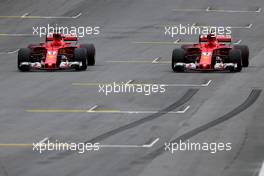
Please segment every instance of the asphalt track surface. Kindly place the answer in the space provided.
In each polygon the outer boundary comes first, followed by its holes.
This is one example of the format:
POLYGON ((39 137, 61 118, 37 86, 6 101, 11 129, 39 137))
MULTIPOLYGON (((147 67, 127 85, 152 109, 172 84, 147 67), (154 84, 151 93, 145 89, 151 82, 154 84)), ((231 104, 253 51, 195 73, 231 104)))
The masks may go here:
POLYGON ((264 2, 260 0, 246 1, 247 0, 220 1, 202 0, 196 1, 174 0, 142 0, 138 1, 124 0, 101 0, 95 1, 73 0, 57 0, 53 1, 27 0, 22 1, 2 0, 0 8, 0 34, 32 34, 32 26, 55 24, 74 26, 83 26, 92 25, 101 27, 101 35, 81 38, 80 43, 94 43, 97 51, 96 66, 90 67, 84 72, 39 72, 21 73, 16 70, 16 52, 6 53, 42 40, 36 37, 0 36, 0 176, 33 176, 37 175, 76 176, 189 176, 221 176, 255 176, 260 175, 262 164, 264 160, 264 128, 263 113, 264 99, 262 91, 264 84, 263 34, 264 12, 257 13, 249 12, 264 7, 264 2), (237 28, 232 30, 234 38, 250 46, 250 66, 239 73, 172 73, 169 62, 174 45, 138 44, 133 42, 172 41, 178 38, 193 41, 197 40, 197 36, 178 36, 172 39, 164 35, 163 24, 180 24, 192 24, 245 26, 252 24, 251 28, 237 28), (139 145, 150 144, 159 138, 152 147, 118 148, 103 148, 99 151, 80 154, 76 152, 45 152, 41 154, 32 151, 32 147, 18 144, 29 144, 48 138, 52 141, 81 142, 99 142, 104 145, 139 145), (111 94, 107 96, 98 92, 98 87, 89 83, 126 82, 133 79, 133 83, 145 83, 178 84, 166 88, 166 93, 147 96, 140 94, 111 94), (220 151, 214 154, 202 151, 178 151, 173 154, 164 151, 164 142, 190 140, 194 142, 232 142, 232 151, 220 151), (82 13, 78 18, 48 19, 17 18, 27 13, 33 16, 73 16, 82 13), (205 9, 209 7, 220 10, 235 10, 244 12, 173 11, 173 9, 205 9), (75 112, 70 110, 91 108, 95 106, 104 113, 75 112), (112 113, 116 110, 127 111, 156 111, 150 114, 112 113), (64 109, 66 112, 30 112, 29 109, 34 110, 64 109), (153 65, 152 60, 161 56, 160 63, 153 65), (183 113, 168 113, 173 111, 183 111, 183 113), (73 83, 88 83, 83 85, 73 83))

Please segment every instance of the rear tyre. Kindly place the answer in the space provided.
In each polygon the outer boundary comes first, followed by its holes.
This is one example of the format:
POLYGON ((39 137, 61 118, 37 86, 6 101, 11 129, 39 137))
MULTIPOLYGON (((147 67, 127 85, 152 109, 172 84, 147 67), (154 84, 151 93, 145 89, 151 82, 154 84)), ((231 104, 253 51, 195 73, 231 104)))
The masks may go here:
POLYGON ((18 52, 17 64, 18 70, 23 71, 21 72, 26 72, 30 71, 31 68, 30 65, 21 65, 21 63, 25 62, 29 62, 30 64, 31 60, 31 50, 28 48, 21 48, 18 52))
POLYGON ((75 48, 74 51, 74 60, 78 62, 81 62, 82 64, 82 66, 74 68, 78 71, 83 71, 87 69, 86 54, 86 53, 85 49, 81 48, 75 48))
POLYGON ((244 45, 238 45, 234 46, 236 48, 234 49, 239 49, 241 51, 242 65, 244 67, 248 67, 249 65, 249 50, 248 46, 244 45))
POLYGON ((82 44, 81 43, 80 48, 82 48, 86 49, 86 53, 87 63, 88 66, 92 66, 95 65, 95 57, 96 53, 95 46, 92 44, 82 44))
POLYGON ((233 72, 240 72, 242 69, 242 64, 241 51, 237 49, 231 49, 229 52, 229 58, 231 63, 237 64, 237 68, 230 68, 230 71, 233 72))
POLYGON ((182 66, 177 66, 174 64, 179 63, 184 63, 185 55, 185 51, 181 48, 176 48, 178 49, 174 49, 172 55, 172 59, 171 66, 173 71, 176 72, 182 72, 184 71, 184 67, 182 66))

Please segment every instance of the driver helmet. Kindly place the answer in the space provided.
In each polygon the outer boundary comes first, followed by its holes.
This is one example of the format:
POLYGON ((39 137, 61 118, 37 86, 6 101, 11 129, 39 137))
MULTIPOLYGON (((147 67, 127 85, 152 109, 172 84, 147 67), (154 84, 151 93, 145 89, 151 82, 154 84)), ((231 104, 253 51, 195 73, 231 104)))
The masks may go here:
POLYGON ((207 39, 209 47, 210 46, 215 46, 215 45, 217 41, 216 36, 212 34, 208 34, 207 39))
POLYGON ((54 33, 53 36, 53 44, 56 45, 61 45, 62 37, 62 35, 57 33, 54 33))

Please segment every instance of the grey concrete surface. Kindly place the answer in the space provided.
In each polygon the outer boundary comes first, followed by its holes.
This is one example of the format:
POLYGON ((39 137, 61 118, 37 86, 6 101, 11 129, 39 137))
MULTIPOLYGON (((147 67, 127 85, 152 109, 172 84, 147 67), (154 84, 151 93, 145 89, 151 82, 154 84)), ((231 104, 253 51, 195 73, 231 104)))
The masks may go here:
MULTIPOLYGON (((171 10, 176 8, 189 9, 205 9, 209 6, 215 9, 240 10, 253 10, 259 8, 264 8, 264 2, 260 0, 247 1, 243 0, 224 1, 202 0, 191 1, 177 0, 166 0, 162 1, 154 0, 100 0, 96 1, 74 0, 55 0, 51 1, 29 0, 20 1, 10 0, 2 0, 0 8, 0 33, 18 33, 25 34, 32 33, 32 27, 50 24, 73 26, 101 26, 101 34, 80 39, 81 43, 94 43, 97 51, 96 65, 88 68, 86 72, 36 72, 24 73, 17 71, 16 64, 17 53, 6 54, 1 52, 12 51, 32 43, 36 43, 42 40, 36 37, 14 37, 0 36, 0 144, 28 144, 39 141, 46 137, 55 140, 70 142, 82 142, 98 139, 100 143, 107 145, 136 145, 147 144, 158 138, 160 139, 152 148, 104 148, 100 151, 81 154, 74 152, 45 152, 41 154, 33 151, 31 147, 8 147, 0 146, 0 175, 7 176, 44 176, 48 175, 65 176, 176 176, 201 176, 222 175, 257 176, 264 159, 263 120, 263 94, 246 110, 225 121, 194 136, 190 140, 196 142, 232 142, 232 150, 227 152, 219 152, 215 154, 201 151, 183 152, 179 151, 173 154, 164 152, 152 157, 153 152, 162 147, 166 143, 189 131, 216 119, 233 110, 244 102, 253 88, 262 89, 264 85, 263 34, 263 12, 259 13, 184 12, 176 12, 171 10), (225 25, 240 26, 252 24, 252 29, 232 29, 233 37, 250 47, 250 66, 239 73, 173 73, 169 64, 150 64, 155 58, 162 57, 161 61, 170 61, 171 53, 175 45, 158 45, 136 44, 132 41, 173 41, 169 36, 164 36, 163 24, 181 24, 225 25), (139 94, 113 94, 106 96, 98 92, 98 86, 79 86, 72 83, 106 83, 128 81, 148 83, 181 84, 194 84, 198 85, 213 80, 208 87, 192 87, 188 86, 168 87, 165 93, 146 96, 139 94), (88 109, 97 104, 101 109, 134 111, 145 110, 156 110, 177 111, 189 105, 189 110, 182 114, 171 114, 161 113, 153 117, 148 114, 135 114, 68 112, 55 113, 25 112, 26 109, 88 109), (78 19, 19 19, 7 18, 3 16, 20 16, 26 13, 33 16, 72 16, 82 13, 78 19), (173 106, 191 89, 199 89, 191 97, 178 106, 173 106), (132 61, 127 63, 114 63, 109 61, 132 61), (149 120, 143 123, 136 123, 144 118, 149 120), (133 62, 145 60, 150 62, 141 63, 133 62)), ((198 36, 177 36, 183 40, 196 41, 198 36)))

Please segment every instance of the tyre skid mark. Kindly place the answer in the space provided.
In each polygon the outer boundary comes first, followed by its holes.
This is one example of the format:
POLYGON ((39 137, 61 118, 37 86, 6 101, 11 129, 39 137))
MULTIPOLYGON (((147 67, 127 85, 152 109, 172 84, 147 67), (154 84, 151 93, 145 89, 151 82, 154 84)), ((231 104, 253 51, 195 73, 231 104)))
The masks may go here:
MULTIPOLYGON (((220 117, 201 126, 193 129, 170 141, 172 143, 177 143, 180 141, 185 141, 213 127, 230 119, 235 116, 244 111, 256 102, 256 101, 259 97, 262 91, 261 89, 253 89, 245 101, 237 107, 231 111, 220 117)), ((162 146, 153 152, 146 156, 145 156, 142 158, 141 159, 146 162, 155 158, 164 152, 164 147, 162 146)))
MULTIPOLYGON (((122 132, 133 128, 148 122, 152 120, 156 119, 163 115, 168 113, 176 108, 181 106, 188 102, 198 91, 200 89, 188 89, 186 93, 177 101, 171 105, 158 112, 154 114, 149 115, 141 119, 135 121, 131 123, 127 124, 115 129, 111 130, 100 135, 89 140, 84 142, 85 143, 93 143, 100 142, 106 139, 122 132)), ((56 160, 65 158, 66 157, 74 153, 74 152, 67 151, 65 152, 61 152, 56 155, 56 156, 50 157, 47 159, 53 160, 55 157, 56 159, 56 160)))

